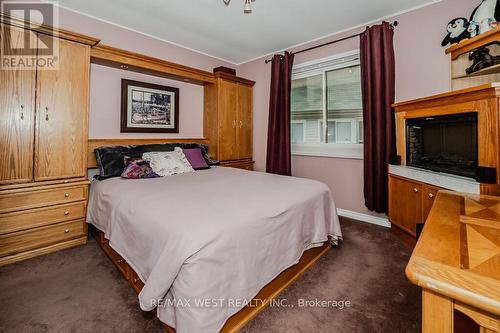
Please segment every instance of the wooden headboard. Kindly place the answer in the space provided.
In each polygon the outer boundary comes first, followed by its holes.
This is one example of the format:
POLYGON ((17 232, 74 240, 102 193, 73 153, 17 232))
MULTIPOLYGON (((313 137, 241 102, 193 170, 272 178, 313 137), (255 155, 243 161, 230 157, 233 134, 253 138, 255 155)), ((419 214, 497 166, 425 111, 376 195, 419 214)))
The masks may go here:
POLYGON ((98 168, 97 163, 94 151, 96 148, 104 146, 131 145, 159 144, 166 143, 190 143, 207 144, 209 143, 208 139, 204 138, 166 138, 162 139, 140 138, 122 138, 118 139, 88 139, 87 158, 87 168, 98 168))

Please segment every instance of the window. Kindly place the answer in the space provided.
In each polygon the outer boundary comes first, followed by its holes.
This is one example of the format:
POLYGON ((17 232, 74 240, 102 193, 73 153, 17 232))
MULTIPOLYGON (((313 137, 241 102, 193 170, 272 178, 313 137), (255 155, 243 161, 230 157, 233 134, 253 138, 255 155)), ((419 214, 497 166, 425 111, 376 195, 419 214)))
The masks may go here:
POLYGON ((363 128, 361 87, 361 72, 359 62, 359 52, 355 51, 333 57, 323 59, 295 66, 293 70, 291 103, 292 135, 292 153, 299 155, 311 155, 356 158, 362 158, 363 128))

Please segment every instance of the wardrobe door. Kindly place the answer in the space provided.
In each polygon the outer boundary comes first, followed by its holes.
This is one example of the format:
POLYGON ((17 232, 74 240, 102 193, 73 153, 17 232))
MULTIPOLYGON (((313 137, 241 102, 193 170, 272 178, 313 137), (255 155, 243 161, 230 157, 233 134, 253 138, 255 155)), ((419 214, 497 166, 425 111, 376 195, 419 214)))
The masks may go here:
POLYGON ((253 152, 252 143, 252 87, 247 85, 242 84, 238 84, 238 135, 239 157, 241 159, 245 159, 252 158, 253 152))
POLYGON ((37 117, 35 163, 35 181, 81 177, 86 176, 86 157, 88 113, 90 50, 88 46, 61 39, 59 43, 59 66, 57 70, 39 70, 37 81, 37 117))
MULTIPOLYGON (((34 105, 36 70, 15 68, 7 69, 1 68, 0 73, 0 184, 28 182, 32 180, 33 174, 33 152, 34 130, 34 105)), ((10 45, 21 49, 24 42, 24 30, 19 29, 8 26, 2 26, 0 40, 4 46, 10 45)), ((27 51, 31 52, 30 57, 36 57, 36 48, 22 51, 25 56, 27 51)), ((14 52, 14 56, 20 52, 14 52)))
POLYGON ((237 124, 238 112, 237 108, 238 90, 238 84, 234 82, 225 80, 221 80, 219 94, 219 101, 220 105, 219 112, 219 159, 222 161, 238 159, 239 157, 237 141, 237 124))

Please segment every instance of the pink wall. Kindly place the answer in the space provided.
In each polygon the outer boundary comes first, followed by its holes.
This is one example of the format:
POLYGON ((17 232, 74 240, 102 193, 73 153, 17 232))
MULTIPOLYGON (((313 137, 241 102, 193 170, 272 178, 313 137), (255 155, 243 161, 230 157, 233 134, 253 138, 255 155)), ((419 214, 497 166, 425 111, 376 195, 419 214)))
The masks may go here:
MULTIPOLYGON (((400 101, 429 95, 449 90, 450 84, 448 60, 440 44, 444 36, 445 26, 452 18, 460 16, 468 17, 478 1, 462 0, 444 0, 435 4, 388 19, 389 21, 398 20, 400 24, 396 29, 395 36, 396 71, 396 100, 400 101)), ((292 157, 292 171, 295 176, 316 179, 324 182, 330 186, 338 207, 362 213, 371 213, 364 207, 363 190, 363 175, 362 160, 317 157, 296 156, 292 157)), ((254 155, 257 170, 265 170, 268 114, 270 71, 269 64, 265 64, 263 58, 239 66, 240 75, 256 81, 254 92, 254 155)), ((294 59, 296 64, 359 48, 359 39, 352 39, 337 44, 301 54, 294 59)), ((297 48, 297 50, 362 31, 360 28, 297 48)))
MULTIPOLYGON (((89 138, 144 137, 203 137, 203 87, 182 82, 96 65, 91 65, 90 109, 89 120, 89 138), (144 134, 120 133, 120 124, 121 82, 122 78, 137 80, 180 88, 180 127, 179 134, 144 134)), ((223 66, 236 67, 229 63, 150 37, 60 8, 60 26, 65 29, 100 38, 102 43, 127 50, 136 52, 212 72, 213 67, 223 66)))

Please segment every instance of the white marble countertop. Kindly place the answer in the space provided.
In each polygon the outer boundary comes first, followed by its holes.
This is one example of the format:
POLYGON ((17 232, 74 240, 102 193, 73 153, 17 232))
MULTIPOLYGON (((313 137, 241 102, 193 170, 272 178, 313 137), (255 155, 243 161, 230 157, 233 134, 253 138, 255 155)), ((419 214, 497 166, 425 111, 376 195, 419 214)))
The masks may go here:
POLYGON ((480 183, 471 178, 438 172, 401 165, 402 166, 394 165, 389 165, 389 174, 395 175, 429 184, 446 189, 454 191, 477 194, 480 194, 480 183))

